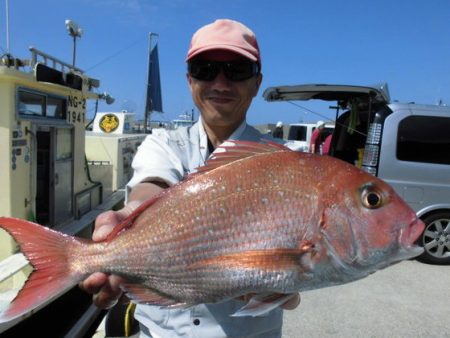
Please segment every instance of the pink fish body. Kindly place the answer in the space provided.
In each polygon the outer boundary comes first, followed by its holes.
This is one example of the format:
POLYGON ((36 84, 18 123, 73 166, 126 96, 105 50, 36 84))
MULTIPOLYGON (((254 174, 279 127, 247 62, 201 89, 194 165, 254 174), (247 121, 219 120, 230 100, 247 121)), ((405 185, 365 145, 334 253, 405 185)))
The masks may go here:
MULTIPOLYGON (((165 306, 174 306, 216 302, 250 293, 271 294, 278 293, 287 294, 345 283, 365 277, 377 270, 421 253, 422 249, 413 245, 425 227, 406 204, 386 183, 342 161, 329 157, 291 151, 274 143, 233 142, 223 146, 219 153, 195 174, 145 203, 115 229, 108 239, 100 243, 75 238, 23 220, 0 217, 0 226, 13 236, 35 270, 10 306, 0 317, 0 322, 9 321, 37 306, 60 289, 77 283, 93 272, 101 271, 122 276, 127 281, 122 287, 129 297, 139 302, 165 306)), ((238 315, 253 315, 258 312, 252 308, 238 315)))

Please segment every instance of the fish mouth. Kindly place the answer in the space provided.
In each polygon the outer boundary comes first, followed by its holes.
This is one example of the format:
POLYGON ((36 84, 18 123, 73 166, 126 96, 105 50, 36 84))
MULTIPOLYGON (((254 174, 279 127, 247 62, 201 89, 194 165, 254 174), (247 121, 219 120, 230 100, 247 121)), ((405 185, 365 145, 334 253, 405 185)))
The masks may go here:
POLYGON ((398 252, 395 257, 395 261, 398 261, 411 259, 420 255, 424 252, 424 248, 417 245, 415 245, 405 248, 401 248, 398 252))
POLYGON ((415 214, 412 221, 408 224, 400 229, 398 236, 397 244, 393 244, 390 249, 392 256, 387 261, 383 262, 380 266, 382 268, 399 262, 404 260, 408 260, 416 257, 420 255, 424 252, 424 248, 415 244, 425 229, 425 225, 415 214))
POLYGON ((399 244, 404 248, 409 248, 414 246, 414 245, 422 234, 425 228, 425 225, 419 218, 415 217, 410 223, 410 224, 400 230, 399 239, 399 244))
POLYGON ((425 224, 416 216, 410 223, 410 224, 400 230, 398 242, 400 247, 398 252, 396 256, 395 255, 395 260, 404 260, 413 258, 418 256, 424 252, 424 248, 415 244, 419 238, 422 234, 425 228, 425 224))
POLYGON ((343 260, 338 254, 325 234, 324 241, 328 249, 330 257, 336 268, 346 272, 347 275, 351 276, 355 279, 361 278, 361 276, 367 275, 376 271, 397 263, 401 261, 411 259, 420 255, 424 252, 424 248, 415 244, 425 229, 425 224, 415 215, 411 222, 407 225, 401 228, 399 233, 397 242, 395 241, 389 246, 376 254, 372 253, 368 255, 369 258, 362 256, 355 237, 352 240, 355 250, 355 259, 350 262, 343 260), (377 258, 384 257, 381 261, 377 258))

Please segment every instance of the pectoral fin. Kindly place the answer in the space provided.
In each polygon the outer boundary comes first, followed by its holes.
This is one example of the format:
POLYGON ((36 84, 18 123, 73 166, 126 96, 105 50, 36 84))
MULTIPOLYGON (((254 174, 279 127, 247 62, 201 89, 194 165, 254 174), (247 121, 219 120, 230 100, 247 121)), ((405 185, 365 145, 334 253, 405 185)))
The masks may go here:
POLYGON ((127 230, 131 228, 133 224, 137 217, 141 215, 143 211, 152 206, 160 197, 164 192, 160 193, 160 194, 145 201, 138 207, 127 217, 120 223, 116 225, 113 229, 108 235, 105 241, 111 241, 122 232, 127 230))

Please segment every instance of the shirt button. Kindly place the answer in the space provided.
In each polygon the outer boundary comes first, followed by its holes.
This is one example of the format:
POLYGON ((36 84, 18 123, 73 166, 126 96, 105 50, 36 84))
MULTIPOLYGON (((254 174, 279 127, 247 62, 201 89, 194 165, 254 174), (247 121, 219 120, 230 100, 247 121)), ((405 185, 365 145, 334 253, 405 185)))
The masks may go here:
POLYGON ((200 320, 198 319, 194 319, 193 324, 197 326, 200 324, 200 320))

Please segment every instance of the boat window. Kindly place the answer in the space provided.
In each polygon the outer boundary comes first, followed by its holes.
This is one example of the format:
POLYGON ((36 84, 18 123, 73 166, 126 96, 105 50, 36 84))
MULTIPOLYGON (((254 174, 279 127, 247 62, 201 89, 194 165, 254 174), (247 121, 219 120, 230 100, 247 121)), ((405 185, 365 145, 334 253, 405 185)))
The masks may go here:
POLYGON ((450 164, 450 118, 444 117, 420 116, 410 116, 401 121, 398 128, 397 151, 397 157, 399 160, 442 164, 450 164))
POLYGON ((58 128, 56 131, 56 159, 59 160, 63 160, 72 158, 72 130, 68 128, 58 128))
POLYGON ((18 91, 18 113, 20 117, 41 117, 55 119, 66 119, 66 99, 59 97, 37 92, 20 89, 18 91))
POLYGON ((45 106, 45 96, 29 92, 19 91, 19 115, 40 116, 44 116, 45 106))
POLYGON ((48 97, 47 99, 47 103, 46 116, 48 117, 52 117, 56 118, 63 119, 65 118, 64 113, 65 100, 64 100, 60 98, 48 97))

